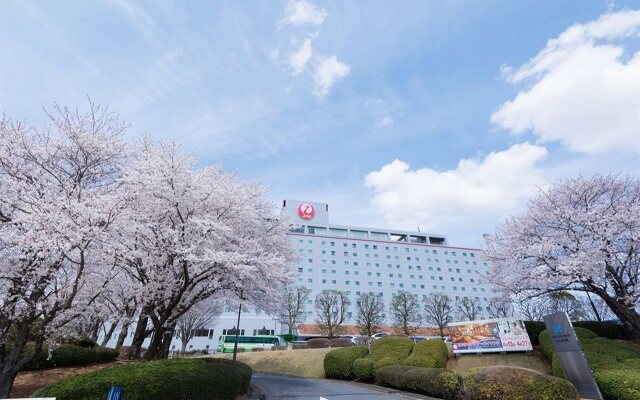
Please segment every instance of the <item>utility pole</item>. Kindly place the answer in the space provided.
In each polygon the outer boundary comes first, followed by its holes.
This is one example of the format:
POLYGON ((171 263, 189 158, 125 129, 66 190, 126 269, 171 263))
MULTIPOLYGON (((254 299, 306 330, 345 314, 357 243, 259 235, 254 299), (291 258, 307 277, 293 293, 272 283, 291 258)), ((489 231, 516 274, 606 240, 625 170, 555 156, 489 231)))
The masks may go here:
POLYGON ((243 292, 241 290, 240 295, 240 299, 238 313, 235 339, 233 355, 233 360, 235 363, 237 356, 238 336, 239 336, 240 330, 240 321, 242 309, 242 296, 243 292))

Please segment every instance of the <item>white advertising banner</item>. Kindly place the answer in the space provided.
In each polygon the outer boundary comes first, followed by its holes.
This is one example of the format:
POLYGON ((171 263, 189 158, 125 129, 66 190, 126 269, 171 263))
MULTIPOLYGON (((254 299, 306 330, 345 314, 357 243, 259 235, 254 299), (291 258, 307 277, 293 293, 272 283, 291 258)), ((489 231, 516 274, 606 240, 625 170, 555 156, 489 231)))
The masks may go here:
POLYGON ((448 324, 454 354, 486 352, 527 351, 531 351, 532 347, 531 342, 522 320, 508 318, 503 319, 496 319, 451 323, 448 324))

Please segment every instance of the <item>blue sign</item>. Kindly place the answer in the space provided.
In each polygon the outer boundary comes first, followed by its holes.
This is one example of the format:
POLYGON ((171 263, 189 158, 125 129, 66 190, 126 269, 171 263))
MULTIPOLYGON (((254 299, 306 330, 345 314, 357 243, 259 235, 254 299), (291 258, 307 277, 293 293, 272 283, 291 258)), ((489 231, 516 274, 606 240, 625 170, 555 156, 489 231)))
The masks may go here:
POLYGON ((121 400, 123 391, 124 390, 120 387, 111 387, 109 390, 106 400, 121 400))

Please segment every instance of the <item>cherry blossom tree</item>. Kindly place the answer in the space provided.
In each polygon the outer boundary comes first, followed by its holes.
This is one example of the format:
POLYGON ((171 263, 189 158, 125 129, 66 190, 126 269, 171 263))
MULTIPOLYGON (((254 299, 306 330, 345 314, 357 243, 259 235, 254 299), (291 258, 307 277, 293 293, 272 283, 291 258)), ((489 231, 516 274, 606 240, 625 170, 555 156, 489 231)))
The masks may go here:
POLYGON ((196 330, 206 328, 206 329, 215 327, 217 317, 222 313, 222 304, 205 300, 194 305, 177 320, 176 332, 176 336, 181 342, 181 352, 183 355, 186 351, 188 343, 192 340, 196 333, 196 330))
POLYGON ((623 323, 628 337, 640 337, 640 315, 638 310, 640 301, 640 179, 628 176, 608 176, 582 177, 558 182, 531 201, 528 209, 524 214, 508 218, 489 239, 489 248, 485 255, 492 263, 492 272, 489 278, 490 282, 520 297, 531 297, 550 292, 567 291, 587 292, 599 296, 623 323))
POLYGON ((127 222, 119 225, 120 233, 119 254, 128 273, 138 286, 141 311, 135 339, 144 339, 150 321, 152 329, 151 343, 144 358, 153 359, 166 357, 177 320, 195 304, 208 299, 215 299, 223 296, 230 300, 234 298, 267 308, 279 300, 283 287, 294 278, 288 266, 294 255, 287 240, 288 221, 270 218, 274 207, 264 197, 266 189, 258 183, 246 183, 227 173, 220 166, 197 168, 193 157, 179 153, 176 144, 156 144, 147 139, 142 143, 133 163, 124 175, 123 182, 129 204, 127 222))
POLYGON ((50 123, 44 127, 31 126, 5 117, 0 121, 0 398, 8 397, 18 370, 39 352, 45 342, 54 343, 93 311, 95 300, 109 280, 115 261, 102 251, 112 226, 122 213, 122 204, 117 194, 119 178, 128 153, 121 138, 125 126, 105 108, 92 104, 88 113, 57 107, 49 115, 50 123), (26 351, 28 340, 33 347, 26 351))

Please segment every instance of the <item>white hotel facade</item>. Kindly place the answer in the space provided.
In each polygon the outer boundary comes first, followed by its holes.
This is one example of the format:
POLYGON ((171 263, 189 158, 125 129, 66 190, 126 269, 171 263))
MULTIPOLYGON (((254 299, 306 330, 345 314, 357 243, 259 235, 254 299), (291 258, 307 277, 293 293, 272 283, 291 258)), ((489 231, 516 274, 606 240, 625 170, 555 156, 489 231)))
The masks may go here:
MULTIPOLYGON (((420 300, 433 292, 443 292, 456 301, 466 297, 475 298, 483 308, 477 319, 489 318, 488 307, 492 294, 491 287, 480 280, 489 273, 489 264, 481 259, 481 249, 451 246, 444 235, 420 232, 338 225, 330 224, 328 204, 308 201, 284 200, 282 210, 294 222, 289 234, 289 240, 298 253, 299 259, 294 268, 297 273, 297 285, 305 286, 311 290, 307 304, 305 324, 314 324, 314 300, 316 295, 326 289, 344 290, 352 302, 362 293, 372 293, 382 297, 387 307, 394 293, 401 289, 411 292, 420 300)), ((188 350, 216 349, 218 337, 237 325, 237 310, 226 308, 215 325, 201 331, 189 344, 188 350)), ((286 328, 280 324, 275 316, 267 315, 255 308, 243 307, 240 324, 241 334, 256 335, 261 328, 276 334, 286 332, 286 328)), ((346 325, 355 325, 355 307, 349 310, 346 325)), ((175 339, 171 346, 174 350, 180 348, 180 341, 175 339)))

